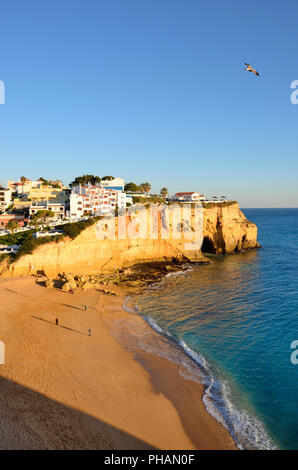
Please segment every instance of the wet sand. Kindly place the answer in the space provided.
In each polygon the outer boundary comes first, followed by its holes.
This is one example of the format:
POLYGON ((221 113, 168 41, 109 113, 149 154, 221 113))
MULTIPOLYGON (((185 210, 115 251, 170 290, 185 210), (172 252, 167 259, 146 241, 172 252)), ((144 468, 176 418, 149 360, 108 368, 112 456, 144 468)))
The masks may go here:
POLYGON ((202 402, 203 386, 180 376, 176 365, 155 355, 142 352, 135 354, 128 351, 110 334, 113 321, 131 317, 121 308, 127 292, 116 288, 112 288, 119 294, 115 297, 105 296, 101 292, 93 290, 71 294, 53 288, 49 289, 35 283, 34 278, 0 279, 0 339, 5 345, 5 364, 0 366, 0 449, 236 449, 235 443, 228 433, 205 409, 202 402), (54 324, 57 317, 60 325, 54 324), (90 327, 91 337, 87 334, 90 327))

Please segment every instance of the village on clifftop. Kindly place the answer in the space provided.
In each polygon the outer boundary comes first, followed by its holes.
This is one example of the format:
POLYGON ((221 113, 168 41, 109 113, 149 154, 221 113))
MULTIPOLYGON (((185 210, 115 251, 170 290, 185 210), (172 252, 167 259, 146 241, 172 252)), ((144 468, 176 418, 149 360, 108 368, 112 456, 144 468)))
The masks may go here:
MULTIPOLYGON (((136 204, 144 203, 148 204, 194 203, 222 202, 226 200, 226 196, 206 198, 204 194, 194 191, 178 192, 169 198, 167 188, 162 188, 159 194, 150 194, 151 187, 149 183, 136 184, 131 182, 126 184, 123 178, 110 176, 101 177, 90 175, 85 175, 77 178, 67 186, 60 180, 51 181, 43 178, 33 181, 23 176, 17 181, 8 181, 6 187, 0 187, 0 236, 28 230, 35 228, 36 236, 55 236, 61 232, 55 230, 55 226, 65 223, 76 222, 94 217, 117 213, 118 210, 123 210, 136 204)), ((18 245, 4 245, 0 244, 0 254, 15 253, 18 249, 18 245)))

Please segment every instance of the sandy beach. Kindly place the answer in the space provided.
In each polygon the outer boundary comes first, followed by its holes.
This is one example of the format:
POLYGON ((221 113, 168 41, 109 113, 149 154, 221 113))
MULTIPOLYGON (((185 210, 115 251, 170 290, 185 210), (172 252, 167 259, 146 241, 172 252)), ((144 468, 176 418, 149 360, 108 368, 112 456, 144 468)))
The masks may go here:
POLYGON ((179 374, 176 365, 155 355, 142 352, 136 355, 128 351, 110 334, 112 325, 117 319, 125 320, 131 316, 121 308, 127 292, 116 287, 117 297, 106 296, 95 290, 81 291, 70 294, 54 288, 47 289, 36 283, 33 277, 0 280, 0 339, 5 345, 5 364, 0 365, 0 449, 236 449, 235 443, 228 433, 205 409, 202 403, 203 385, 184 379, 179 374), (57 317, 60 325, 54 324, 57 317), (91 337, 87 332, 91 328, 91 337))

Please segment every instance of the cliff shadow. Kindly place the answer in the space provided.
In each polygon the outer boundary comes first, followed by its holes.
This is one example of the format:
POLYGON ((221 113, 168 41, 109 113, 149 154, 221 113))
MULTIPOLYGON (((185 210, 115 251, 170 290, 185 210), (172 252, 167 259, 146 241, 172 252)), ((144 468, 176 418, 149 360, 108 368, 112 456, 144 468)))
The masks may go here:
POLYGON ((33 450, 141 450, 155 449, 147 443, 103 421, 85 413, 64 405, 37 392, 5 378, 0 376, 0 449, 33 450))

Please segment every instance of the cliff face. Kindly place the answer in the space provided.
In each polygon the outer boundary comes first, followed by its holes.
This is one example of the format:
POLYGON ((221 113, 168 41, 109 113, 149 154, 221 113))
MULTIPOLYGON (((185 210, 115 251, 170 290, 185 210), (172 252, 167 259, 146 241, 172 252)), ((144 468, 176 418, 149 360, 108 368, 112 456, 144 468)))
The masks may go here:
POLYGON ((239 208, 239 204, 236 203, 224 206, 214 204, 214 206, 204 210, 204 239, 202 248, 202 252, 218 254, 229 254, 259 247, 257 240, 257 226, 253 223, 247 220, 245 216, 239 208))
MULTIPOLYGON (((170 261, 174 259, 184 261, 204 262, 206 259, 200 250, 190 250, 184 238, 178 240, 170 233, 168 239, 163 239, 159 226, 157 239, 148 238, 122 239, 100 239, 96 230, 96 226, 91 226, 82 232, 74 241, 67 238, 58 243, 53 242, 40 246, 32 254, 26 255, 11 264, 4 262, 0 265, 0 273, 4 276, 17 276, 33 274, 43 271, 48 277, 53 277, 62 272, 69 272, 85 274, 99 272, 110 272, 116 269, 133 265, 140 262, 153 261, 170 261)), ((239 209, 238 203, 236 203, 226 207, 217 206, 204 209, 203 216, 203 228, 204 234, 203 251, 210 253, 224 254, 257 247, 257 227, 246 219, 243 213, 239 209)))

